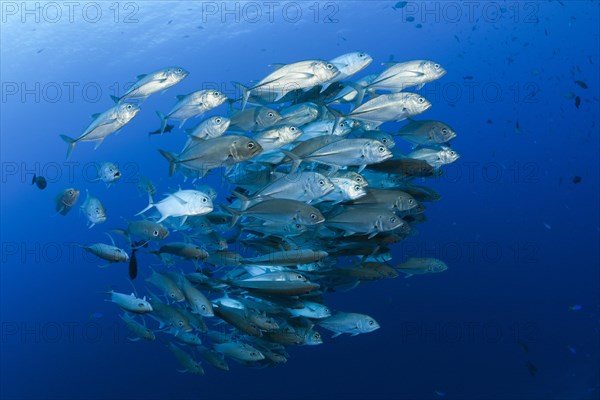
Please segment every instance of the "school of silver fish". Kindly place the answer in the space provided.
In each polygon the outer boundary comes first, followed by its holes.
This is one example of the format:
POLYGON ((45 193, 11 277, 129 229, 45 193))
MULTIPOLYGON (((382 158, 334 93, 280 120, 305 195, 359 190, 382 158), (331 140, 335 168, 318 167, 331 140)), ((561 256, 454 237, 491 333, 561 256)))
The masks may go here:
MULTIPOLYGON (((372 332, 380 327, 373 316, 329 308, 324 301, 333 292, 346 292, 361 283, 396 278, 400 272, 408 276, 443 272, 448 266, 436 258, 409 258, 400 262, 393 260, 392 246, 414 234, 414 225, 425 222, 425 204, 442 198, 434 189, 414 183, 441 174, 442 168, 460 157, 449 143, 457 134, 447 125, 436 120, 412 119, 432 107, 427 99, 406 89, 419 89, 447 72, 434 61, 420 60, 385 64, 382 72, 358 78, 354 76, 374 61, 367 53, 353 52, 328 60, 305 60, 275 67, 271 73, 250 85, 232 82, 241 95, 233 100, 216 90, 200 90, 178 97, 170 112, 157 112, 161 128, 151 134, 183 135, 188 141, 180 151, 158 148, 165 160, 165 174, 184 176, 184 186, 155 201, 156 187, 149 178, 141 177, 136 187, 147 195, 149 204, 124 222, 111 216, 121 227, 112 230, 127 239, 129 251, 118 247, 107 231, 110 242, 89 244, 81 247, 107 264, 129 263, 129 278, 137 278, 139 252, 155 257, 159 266, 140 266, 146 296, 110 291, 106 297, 123 311, 121 319, 131 334, 130 341, 155 341, 159 334, 181 366, 180 372, 204 375, 200 359, 218 370, 229 370, 228 360, 250 367, 274 366, 288 361, 287 346, 323 344, 322 332, 330 330, 332 339, 342 334, 355 335, 372 332), (224 173, 228 196, 220 198, 214 188, 197 182, 218 168, 224 173), (228 110, 205 118, 197 126, 182 130, 186 121, 222 106, 228 110), (386 132, 384 123, 407 121, 397 132, 386 132), (403 140, 412 150, 402 153, 395 140, 403 140), (178 121, 181 132, 172 133, 168 121, 178 121)), ((152 94, 166 90, 191 74, 181 67, 170 67, 142 76, 107 111, 98 114, 78 138, 60 135, 68 145, 67 158, 71 157, 76 143, 94 141, 97 148, 107 137, 125 127, 142 109, 141 104, 152 94)), ((81 207, 90 227, 107 222, 108 213, 100 200, 86 190, 86 199, 81 207)), ((115 162, 99 162, 97 181, 116 187, 122 175, 115 162)), ((80 189, 66 188, 56 197, 56 212, 65 216, 77 203, 80 189)))

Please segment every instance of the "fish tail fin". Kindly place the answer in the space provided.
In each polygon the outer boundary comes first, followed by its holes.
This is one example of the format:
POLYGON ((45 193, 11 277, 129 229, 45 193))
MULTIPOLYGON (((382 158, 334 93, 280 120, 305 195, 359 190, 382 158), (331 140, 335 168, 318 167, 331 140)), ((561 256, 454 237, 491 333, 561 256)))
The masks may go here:
POLYGON ((302 161, 297 155, 291 152, 286 150, 281 149, 279 150, 285 154, 285 155, 291 159, 292 165, 290 170, 290 174, 292 174, 297 170, 300 165, 302 161))
POLYGON ((251 201, 250 199, 238 191, 237 190, 233 190, 235 191, 232 191, 232 195, 233 195, 239 199, 242 203, 242 205, 240 209, 240 211, 245 211, 248 207, 250 205, 251 201))
POLYGON ((167 118, 164 114, 159 111, 156 112, 161 121, 161 125, 160 132, 161 136, 163 134, 166 128, 167 124, 167 118))
POLYGON ((362 85, 358 83, 352 82, 347 82, 347 84, 357 91, 357 96, 354 98, 353 103, 354 108, 358 107, 362 102, 364 98, 367 87, 366 85, 362 85))
POLYGON ((151 193, 148 192, 148 196, 149 200, 148 206, 146 207, 142 210, 136 214, 134 215, 136 216, 140 215, 147 211, 154 206, 154 204, 151 193))
POLYGON ((235 87, 241 91, 242 97, 242 105, 241 109, 244 110, 249 98, 250 94, 250 89, 247 87, 238 82, 236 82, 232 81, 232 83, 235 87))
POLYGON ((72 153, 77 140, 65 135, 60 135, 61 139, 66 142, 69 146, 67 150, 67 154, 66 158, 69 159, 72 153))
POLYGON ((224 210, 232 215, 232 218, 230 226, 233 227, 241 216, 241 210, 237 210, 225 205, 221 205, 221 206, 224 210))
POLYGON ((110 97, 114 102, 114 103, 118 104, 119 103, 121 99, 119 97, 112 95, 110 95, 110 97))
POLYGON ((174 173, 177 161, 175 154, 166 151, 159 148, 159 152, 169 161, 169 176, 172 176, 174 173))

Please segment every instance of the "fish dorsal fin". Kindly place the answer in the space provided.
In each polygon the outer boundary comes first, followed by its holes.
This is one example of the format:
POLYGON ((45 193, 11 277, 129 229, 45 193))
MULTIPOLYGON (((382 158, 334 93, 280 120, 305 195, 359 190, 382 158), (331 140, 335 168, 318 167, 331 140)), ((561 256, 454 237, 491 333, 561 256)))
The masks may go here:
POLYGON ((94 119, 98 118, 101 114, 102 113, 95 113, 90 116, 94 119))
POLYGON ((287 64, 283 63, 273 63, 268 65, 270 66, 268 67, 272 67, 275 70, 277 70, 285 66, 287 64))
POLYGON ((187 96, 185 95, 176 95, 177 100, 181 100, 187 96))
POLYGON ((141 75, 137 75, 136 77, 138 80, 142 79, 148 75, 146 74, 139 74, 141 75))

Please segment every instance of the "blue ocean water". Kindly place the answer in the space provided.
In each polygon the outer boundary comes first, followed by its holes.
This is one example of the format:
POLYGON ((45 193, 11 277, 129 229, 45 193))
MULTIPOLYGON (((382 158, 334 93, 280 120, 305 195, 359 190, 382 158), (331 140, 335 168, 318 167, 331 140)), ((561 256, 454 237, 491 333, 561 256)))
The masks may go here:
MULTIPOLYGON (((0 397, 4 399, 303 399, 596 399, 600 396, 599 151, 599 5, 598 1, 409 2, 11 2, 1 2, 1 143, 0 397), (98 262, 75 245, 106 241, 104 230, 125 226, 120 216, 130 218, 148 203, 135 187, 140 174, 152 178, 160 194, 184 184, 181 175, 169 179, 167 163, 156 149, 177 149, 185 139, 179 132, 149 138, 147 133, 160 127, 155 110, 169 111, 176 95, 211 87, 235 98, 232 80, 246 83, 267 76, 270 64, 312 59, 328 60, 351 51, 367 51, 375 61, 357 76, 382 71, 381 62, 426 59, 438 61, 449 73, 418 91, 434 105, 419 118, 442 120, 459 133, 452 145, 462 158, 444 169, 445 175, 421 182, 442 194, 442 201, 427 204, 427 222, 416 227, 418 233, 393 247, 394 262, 410 257, 437 257, 450 266, 444 273, 363 283, 352 291, 326 294, 332 309, 365 313, 375 317, 382 327, 369 335, 326 337, 321 346, 290 347, 288 363, 275 368, 253 369, 232 363, 230 372, 220 372, 205 364, 205 377, 178 373, 179 365, 162 343, 129 343, 116 306, 104 301, 109 286, 127 293, 131 289, 123 263, 98 270, 98 262), (94 151, 90 143, 77 144, 72 159, 65 161, 66 145, 57 135, 78 136, 96 114, 114 105, 108 95, 120 95, 136 76, 171 65, 186 67, 191 76, 165 93, 151 96, 133 121, 94 151), (54 215, 54 195, 68 186, 87 189, 105 203, 109 221, 89 230, 76 209, 64 217, 54 215), (91 180, 95 161, 117 161, 123 170, 123 179, 110 188, 91 180), (42 191, 31 185, 33 173, 47 177, 48 187, 42 191)), ((147 275, 154 256, 139 253, 141 276, 147 275)), ((225 189, 216 173, 205 180, 224 198, 225 189)), ((209 114, 226 112, 224 105, 209 114)))

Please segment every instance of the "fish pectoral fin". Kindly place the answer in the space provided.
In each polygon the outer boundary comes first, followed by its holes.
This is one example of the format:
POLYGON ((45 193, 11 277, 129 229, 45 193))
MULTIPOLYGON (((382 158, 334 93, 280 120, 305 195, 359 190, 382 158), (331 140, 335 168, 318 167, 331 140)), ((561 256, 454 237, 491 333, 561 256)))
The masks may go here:
POLYGON ((343 333, 339 332, 335 332, 331 337, 331 338, 335 338, 341 335, 343 333))
POLYGON ((188 202, 174 194, 170 194, 168 195, 178 201, 181 205, 185 205, 189 203, 188 202))
POLYGON ((128 338, 126 339, 132 342, 136 342, 140 340, 140 338, 138 337, 134 338, 128 338))
POLYGON ((360 332, 356 332, 350 335, 353 337, 356 336, 360 334, 360 332))
POLYGON ((95 150, 103 143, 104 139, 105 138, 98 140, 97 139, 95 146, 94 145, 94 150, 95 150))

